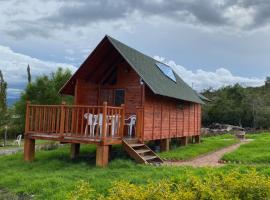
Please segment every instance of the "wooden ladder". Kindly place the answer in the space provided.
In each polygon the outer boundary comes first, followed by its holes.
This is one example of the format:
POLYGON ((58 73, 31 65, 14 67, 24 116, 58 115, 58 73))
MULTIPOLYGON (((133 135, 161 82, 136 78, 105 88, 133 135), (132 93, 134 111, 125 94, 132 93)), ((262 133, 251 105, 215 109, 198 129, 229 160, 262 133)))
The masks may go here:
POLYGON ((132 158, 138 163, 155 165, 157 166, 162 164, 163 162, 163 160, 153 151, 146 145, 143 143, 142 143, 138 141, 140 140, 132 138, 134 139, 123 139, 123 146, 125 150, 130 156, 132 158))

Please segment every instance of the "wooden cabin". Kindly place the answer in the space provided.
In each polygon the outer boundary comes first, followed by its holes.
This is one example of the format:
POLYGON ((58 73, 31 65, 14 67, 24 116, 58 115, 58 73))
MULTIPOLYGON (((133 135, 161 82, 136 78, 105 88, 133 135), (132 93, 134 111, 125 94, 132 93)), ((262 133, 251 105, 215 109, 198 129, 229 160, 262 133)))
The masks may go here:
POLYGON ((158 156, 146 146, 144 142, 156 140, 160 141, 161 150, 168 150, 170 138, 178 138, 184 145, 189 137, 199 142, 201 123, 201 108, 202 100, 195 91, 191 88, 168 66, 106 35, 80 67, 60 91, 60 94, 74 96, 74 105, 37 105, 27 104, 25 131, 25 160, 30 161, 34 159, 34 151, 35 139, 54 140, 64 143, 71 143, 71 157, 74 158, 79 152, 80 143, 89 143, 97 145, 96 164, 100 166, 106 166, 108 162, 109 146, 115 144, 123 144, 128 153, 137 161, 143 163, 151 162, 151 160, 159 160, 158 156), (131 120, 136 123, 131 124, 131 120))

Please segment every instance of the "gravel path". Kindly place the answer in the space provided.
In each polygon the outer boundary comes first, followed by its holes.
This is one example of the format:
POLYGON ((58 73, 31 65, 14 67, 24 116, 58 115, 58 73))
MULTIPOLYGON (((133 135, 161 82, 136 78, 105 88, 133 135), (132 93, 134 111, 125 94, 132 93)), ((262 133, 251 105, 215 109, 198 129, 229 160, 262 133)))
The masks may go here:
POLYGON ((0 156, 4 155, 8 155, 13 154, 18 152, 23 151, 23 147, 18 147, 14 148, 2 149, 0 147, 0 156))
POLYGON ((204 167, 205 166, 214 166, 212 167, 221 166, 225 164, 219 163, 219 161, 222 157, 225 154, 233 151, 237 149, 241 144, 250 142, 250 140, 243 140, 238 143, 211 153, 197 157, 193 159, 185 161, 167 161, 164 163, 168 165, 183 166, 204 167))

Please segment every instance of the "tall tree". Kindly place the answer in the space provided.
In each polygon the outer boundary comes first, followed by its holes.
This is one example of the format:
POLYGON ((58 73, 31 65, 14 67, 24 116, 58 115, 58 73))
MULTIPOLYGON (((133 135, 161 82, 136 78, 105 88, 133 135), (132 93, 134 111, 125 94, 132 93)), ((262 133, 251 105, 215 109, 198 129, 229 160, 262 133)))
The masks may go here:
POLYGON ((6 102, 6 94, 7 84, 4 80, 3 75, 1 69, 0 72, 0 110, 1 112, 5 112, 7 107, 6 102))
POLYGON ((28 63, 27 70, 28 80, 28 84, 32 83, 31 82, 31 73, 29 64, 28 63))
POLYGON ((4 124, 6 120, 7 107, 6 102, 6 94, 7 84, 4 80, 3 75, 1 69, 0 72, 0 126, 4 124))

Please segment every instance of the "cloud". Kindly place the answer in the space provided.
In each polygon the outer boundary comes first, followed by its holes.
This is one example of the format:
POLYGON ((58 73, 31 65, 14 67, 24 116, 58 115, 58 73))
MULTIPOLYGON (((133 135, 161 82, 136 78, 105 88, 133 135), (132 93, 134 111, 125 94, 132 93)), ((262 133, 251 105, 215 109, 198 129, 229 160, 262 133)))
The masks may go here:
POLYGON ((228 31, 246 31, 255 30, 260 28, 269 27, 270 19, 270 1, 266 0, 255 1, 253 0, 172 0, 168 1, 162 0, 131 0, 133 1, 120 0, 116 1, 112 0, 101 0, 93 1, 83 0, 79 1, 73 0, 65 1, 61 0, 51 1, 40 1, 28 0, 23 4, 15 0, 3 2, 0 10, 2 21, 8 29, 1 29, 5 33, 16 38, 22 38, 35 35, 41 37, 50 37, 57 36, 58 31, 64 31, 76 29, 91 29, 97 25, 115 27, 115 26, 122 27, 136 26, 136 22, 140 22, 142 19, 151 23, 161 23, 162 20, 168 20, 176 25, 185 24, 203 28, 223 28, 228 31))
MULTIPOLYGON (((0 46, 0 68, 3 72, 4 78, 8 83, 8 98, 14 98, 19 96, 25 86, 27 81, 27 77, 26 68, 28 64, 30 65, 33 78, 43 74, 48 74, 54 71, 59 67, 68 68, 74 73, 77 68, 70 64, 45 61, 25 55, 20 53, 14 52, 11 48, 4 46, 0 46)), ((224 68, 219 68, 213 72, 207 71, 200 69, 193 71, 189 70, 182 66, 177 64, 173 61, 169 61, 162 57, 156 56, 154 58, 158 60, 166 63, 173 68, 174 71, 185 81, 191 86, 193 85, 194 89, 200 91, 203 89, 211 87, 213 88, 217 88, 228 85, 239 83, 244 86, 259 86, 264 84, 264 79, 242 77, 233 75, 230 71, 224 68)))
POLYGON ((158 56, 154 56, 155 59, 159 61, 163 62, 167 64, 187 83, 191 86, 198 91, 202 91, 204 89, 211 88, 209 87, 216 89, 224 86, 233 85, 237 83, 243 86, 244 87, 249 87, 247 86, 255 87, 260 86, 264 84, 264 79, 255 78, 251 78, 238 76, 233 75, 230 71, 224 68, 219 68, 214 71, 215 72, 206 71, 199 69, 194 72, 186 69, 186 68, 182 66, 177 64, 173 61, 169 61, 162 57, 158 56))
POLYGON ((31 73, 33 78, 43 74, 48 74, 54 71, 59 67, 65 68, 69 68, 73 73, 77 68, 72 65, 64 63, 59 63, 55 62, 45 61, 35 58, 19 53, 14 52, 13 50, 8 47, 0 45, 0 70, 2 70, 4 78, 8 84, 8 91, 7 89, 8 97, 11 98, 18 97, 20 93, 25 86, 27 81, 27 75, 26 70, 28 63, 31 68, 31 73))

